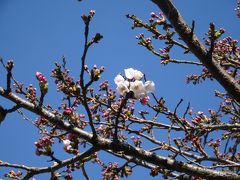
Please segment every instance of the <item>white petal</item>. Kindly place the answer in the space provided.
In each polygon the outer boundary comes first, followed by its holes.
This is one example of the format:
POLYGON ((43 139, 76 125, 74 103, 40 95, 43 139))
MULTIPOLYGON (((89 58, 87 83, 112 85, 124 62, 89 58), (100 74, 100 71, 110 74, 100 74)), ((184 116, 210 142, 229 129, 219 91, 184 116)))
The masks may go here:
POLYGON ((132 68, 129 68, 124 70, 125 71, 125 75, 128 79, 132 79, 139 80, 143 77, 143 73, 140 71, 136 70, 132 68))
POLYGON ((127 87, 127 83, 125 80, 124 82, 118 83, 117 86, 117 90, 121 95, 125 95, 128 91, 129 93, 128 85, 127 87))
POLYGON ((71 143, 71 141, 67 139, 65 140, 63 140, 64 147, 65 146, 69 146, 71 143))
POLYGON ((116 84, 120 83, 124 81, 124 79, 122 75, 118 74, 114 79, 115 84, 116 84))
POLYGON ((134 92, 139 91, 143 91, 144 90, 144 86, 142 81, 137 80, 135 81, 130 83, 130 90, 134 92))
POLYGON ((143 77, 143 73, 142 72, 138 70, 134 70, 134 79, 139 80, 143 77))
POLYGON ((148 93, 156 91, 155 90, 155 83, 152 81, 146 81, 144 87, 145 87, 145 91, 148 93))
POLYGON ((133 68, 129 68, 124 70, 125 72, 125 76, 129 79, 133 79, 134 78, 133 74, 134 76, 134 69, 133 68))

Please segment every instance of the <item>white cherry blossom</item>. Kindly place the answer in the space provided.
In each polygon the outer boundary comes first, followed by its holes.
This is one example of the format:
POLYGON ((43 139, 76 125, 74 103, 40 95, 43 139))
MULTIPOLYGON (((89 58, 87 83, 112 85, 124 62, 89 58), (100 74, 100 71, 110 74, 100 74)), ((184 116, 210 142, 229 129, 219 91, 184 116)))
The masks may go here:
POLYGON ((125 75, 128 79, 132 80, 131 79, 139 80, 143 77, 143 73, 140 71, 136 70, 132 68, 129 68, 124 70, 125 71, 125 75))
POLYGON ((129 83, 128 81, 124 81, 117 84, 117 92, 122 95, 127 95, 125 94, 129 92, 129 87, 128 89, 129 83))
POLYGON ((143 73, 139 71, 132 68, 129 68, 124 70, 125 72, 125 77, 124 77, 120 74, 117 75, 114 79, 114 81, 117 86, 116 90, 120 95, 124 96, 130 91, 134 93, 134 98, 141 100, 143 100, 142 103, 146 105, 149 99, 149 98, 146 93, 150 93, 155 91, 155 85, 153 81, 146 81, 144 84, 141 80, 143 76, 143 73))

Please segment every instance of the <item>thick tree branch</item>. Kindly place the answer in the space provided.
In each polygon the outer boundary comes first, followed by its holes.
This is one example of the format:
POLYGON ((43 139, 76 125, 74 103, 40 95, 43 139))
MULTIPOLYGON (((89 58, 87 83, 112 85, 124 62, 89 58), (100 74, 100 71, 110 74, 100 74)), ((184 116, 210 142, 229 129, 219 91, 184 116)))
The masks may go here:
POLYGON ((208 53, 208 52, 204 46, 199 40, 195 34, 193 33, 191 29, 184 20, 181 15, 173 4, 170 0, 152 0, 163 12, 166 16, 181 38, 187 45, 190 49, 193 54, 202 62, 204 66, 206 66, 209 71, 213 76, 225 89, 233 98, 239 102, 240 102, 240 85, 236 83, 232 77, 225 72, 217 62, 212 58, 211 53, 208 53))
POLYGON ((29 167, 24 165, 12 164, 4 162, 0 163, 0 167, 10 167, 25 170, 27 171, 27 173, 23 179, 23 180, 27 179, 26 180, 34 176, 35 175, 44 173, 53 172, 59 169, 68 165, 79 161, 83 161, 84 163, 84 159, 92 155, 95 151, 96 153, 97 149, 92 147, 93 148, 91 148, 85 152, 81 154, 76 155, 75 157, 67 159, 49 167, 29 167))
POLYGON ((121 142, 115 142, 108 139, 103 138, 99 137, 95 139, 92 138, 92 134, 72 126, 68 123, 62 121, 61 117, 57 116, 43 108, 40 108, 29 102, 21 98, 13 93, 9 93, 0 86, 0 95, 6 98, 24 108, 49 120, 50 122, 67 131, 75 134, 87 141, 91 143, 95 148, 105 150, 111 150, 115 152, 121 152, 128 156, 134 157, 160 167, 161 168, 181 172, 191 175, 198 176, 211 179, 240 179, 240 176, 234 173, 230 172, 218 171, 209 169, 206 167, 198 167, 198 166, 182 162, 166 157, 158 155, 153 152, 146 151, 141 148, 134 147, 128 144, 121 142))

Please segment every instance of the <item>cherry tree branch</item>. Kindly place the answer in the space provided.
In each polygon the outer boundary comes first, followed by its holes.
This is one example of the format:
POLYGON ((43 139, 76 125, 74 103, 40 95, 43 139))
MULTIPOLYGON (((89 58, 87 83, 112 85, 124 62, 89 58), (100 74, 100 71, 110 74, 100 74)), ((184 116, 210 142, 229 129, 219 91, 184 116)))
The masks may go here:
POLYGON ((90 43, 88 42, 89 28, 90 20, 90 16, 87 17, 89 18, 85 20, 85 31, 84 35, 85 35, 84 49, 83 54, 81 58, 81 66, 80 81, 80 85, 82 89, 83 95, 83 105, 86 111, 89 118, 89 123, 94 136, 93 137, 97 136, 96 135, 96 131, 93 124, 92 115, 89 108, 87 101, 87 97, 86 96, 87 92, 87 88, 84 84, 84 76, 86 60, 87 53, 89 48, 92 43, 90 43))
POLYGON ((171 170, 179 172, 202 177, 227 179, 239 179, 240 177, 236 173, 220 171, 209 169, 206 167, 199 167, 195 165, 190 164, 175 160, 171 158, 160 156, 153 152, 147 151, 141 148, 134 147, 126 143, 113 141, 104 138, 98 137, 94 140, 92 134, 80 129, 76 127, 71 126, 70 124, 63 121, 59 115, 55 115, 44 108, 40 107, 40 108, 29 102, 23 99, 12 92, 8 93, 0 86, 0 95, 6 98, 24 108, 47 119, 52 123, 56 125, 60 128, 76 135, 91 143, 95 148, 105 150, 111 150, 114 152, 121 152, 128 156, 134 157, 160 167, 160 168, 165 169, 171 170))
POLYGON ((197 37, 192 30, 187 24, 177 9, 170 0, 152 0, 163 12, 166 16, 174 28, 181 38, 187 45, 192 53, 198 58, 209 71, 213 76, 225 89, 236 101, 240 102, 240 85, 236 83, 234 79, 222 69, 220 65, 218 64, 216 60, 213 59, 211 52, 207 51, 207 50, 197 37))
POLYGON ((59 163, 57 163, 54 165, 47 167, 30 167, 23 165, 15 164, 11 164, 6 162, 2 162, 0 163, 0 167, 10 167, 25 170, 27 171, 27 173, 23 179, 23 180, 27 180, 34 176, 35 175, 44 173, 53 172, 57 170, 70 164, 72 164, 79 161, 83 161, 84 163, 84 159, 92 155, 95 151, 96 153, 97 149, 93 147, 91 148, 85 152, 81 154, 76 155, 75 157, 64 160, 59 163))

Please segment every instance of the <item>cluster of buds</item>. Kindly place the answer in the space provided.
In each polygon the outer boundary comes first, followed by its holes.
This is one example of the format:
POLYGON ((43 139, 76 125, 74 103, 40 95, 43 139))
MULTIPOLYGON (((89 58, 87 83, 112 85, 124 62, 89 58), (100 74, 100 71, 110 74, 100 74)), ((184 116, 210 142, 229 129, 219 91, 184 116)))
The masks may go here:
POLYGON ((39 156, 41 155, 45 155, 48 156, 52 154, 51 145, 52 147, 53 141, 50 137, 44 137, 46 136, 42 137, 37 141, 36 140, 35 145, 37 148, 35 154, 39 156))
POLYGON ((228 54, 232 52, 236 52, 238 50, 239 52, 239 49, 237 47, 238 41, 233 39, 231 38, 233 37, 228 36, 223 39, 216 42, 214 49, 214 53, 216 53, 220 56, 226 54, 228 54))
POLYGON ((169 53, 170 49, 171 48, 166 48, 168 47, 161 49, 160 47, 159 51, 161 56, 161 62, 160 63, 164 65, 167 65, 169 63, 170 57, 169 53))
POLYGON ((96 33, 96 34, 92 39, 91 43, 98 43, 103 37, 100 33, 96 33))
POLYGON ((55 81, 56 86, 57 84, 57 89, 58 91, 62 91, 65 95, 70 96, 75 96, 79 95, 81 89, 79 81, 78 81, 75 83, 73 78, 69 76, 69 70, 64 67, 64 70, 62 70, 61 66, 56 63, 56 68, 52 70, 52 72, 51 77, 56 78, 55 81))
POLYGON ((47 93, 48 89, 48 83, 46 78, 42 73, 38 72, 36 72, 36 77, 39 82, 39 85, 41 93, 45 95, 47 93))
POLYGON ((102 116, 106 121, 111 122, 115 117, 114 111, 113 113, 111 109, 112 108, 107 108, 109 109, 103 110, 102 114, 103 112, 102 116))
POLYGON ((138 36, 135 36, 137 37, 135 38, 139 40, 138 44, 143 46, 149 49, 149 50, 153 50, 154 49, 151 38, 150 37, 146 38, 145 38, 143 33, 139 34, 138 36))
POLYGON ((65 107, 67 108, 64 108, 63 114, 65 118, 70 120, 71 123, 80 123, 81 121, 81 119, 85 118, 85 115, 83 114, 77 114, 79 113, 75 112, 75 108, 69 107, 65 107))
POLYGON ((208 146, 209 146, 216 150, 220 147, 221 143, 221 139, 218 138, 216 141, 211 140, 208 144, 208 146))
POLYGON ((108 90, 109 84, 109 82, 107 80, 103 82, 99 85, 99 91, 108 90))
POLYGON ((120 74, 119 74, 115 77, 114 81, 117 86, 117 91, 120 95, 124 96, 129 93, 131 92, 133 93, 133 97, 131 98, 139 99, 144 103, 142 104, 147 104, 149 98, 147 95, 147 94, 155 91, 155 85, 153 81, 146 81, 144 84, 141 80, 143 77, 143 73, 139 71, 132 68, 129 68, 124 70, 125 72, 125 76, 123 76, 120 74))
POLYGON ((210 23, 208 32, 207 33, 208 38, 209 36, 210 42, 213 42, 220 38, 222 35, 223 33, 224 35, 225 31, 223 28, 221 28, 218 30, 216 30, 215 25, 214 23, 210 23))
POLYGON ((201 142, 201 138, 200 138, 193 134, 187 134, 184 139, 183 142, 186 143, 190 141, 194 147, 198 147, 201 142))
POLYGON ((227 98, 220 104, 221 110, 221 111, 225 113, 226 114, 231 113, 231 111, 232 111, 234 107, 232 107, 233 100, 229 98, 227 98))
POLYGON ((109 127, 111 126, 107 126, 101 125, 96 129, 96 131, 98 134, 99 135, 102 137, 107 138, 109 138, 114 135, 114 131, 109 127))
POLYGON ((64 150, 69 153, 73 154, 77 154, 79 152, 77 150, 72 147, 72 143, 69 139, 65 139, 64 141, 63 139, 64 150))
POLYGON ((220 117, 218 113, 212 109, 208 109, 209 115, 210 113, 210 117, 211 119, 213 124, 219 124, 220 122, 220 118, 218 117, 220 117))
POLYGON ((161 97, 162 98, 158 99, 157 104, 153 106, 155 111, 162 112, 169 112, 169 110, 166 106, 165 104, 165 100, 161 97))
POLYGON ((118 167, 118 163, 109 163, 108 166, 107 166, 103 169, 102 174, 103 179, 111 179, 118 180, 119 178, 118 167))
POLYGON ((88 15, 83 14, 81 17, 84 23, 87 24, 89 23, 95 14, 95 10, 90 10, 88 15))
POLYGON ((78 152, 78 145, 79 141, 77 137, 75 136, 77 135, 71 134, 67 134, 69 135, 62 140, 63 144, 63 149, 67 152, 71 154, 77 154, 78 152))
POLYGON ((197 126, 198 126, 203 123, 209 124, 210 123, 210 119, 208 118, 207 117, 204 113, 199 111, 197 114, 197 115, 192 121, 193 124, 197 126))
POLYGON ((182 124, 188 127, 192 127, 192 125, 186 118, 182 118, 179 120, 183 123, 182 124))
POLYGON ((114 100, 116 96, 116 92, 111 89, 110 88, 107 92, 107 97, 106 95, 107 100, 112 101, 114 100))
POLYGON ((96 65, 94 65, 93 69, 91 71, 90 75, 92 80, 95 81, 99 80, 100 78, 101 73, 105 72, 104 71, 104 67, 102 66, 99 68, 98 69, 96 65))
POLYGON ((132 170, 129 166, 125 165, 124 167, 118 168, 118 163, 114 162, 116 163, 109 163, 108 166, 103 165, 104 168, 102 172, 102 176, 104 180, 107 179, 118 180, 120 175, 122 176, 120 177, 127 177, 132 174, 132 170))
POLYGON ((187 81, 188 85, 191 81, 194 85, 201 83, 207 79, 213 80, 213 78, 211 74, 208 70, 208 69, 204 67, 202 70, 201 74, 200 75, 194 74, 188 75, 186 79, 186 83, 187 81))
POLYGON ((29 86, 29 87, 26 88, 27 92, 25 96, 31 103, 36 104, 37 100, 36 91, 36 87, 35 89, 31 83, 29 86))
POLYGON ((12 170, 8 173, 4 174, 5 177, 13 179, 20 179, 20 177, 23 173, 20 171, 15 172, 15 171, 12 170))
POLYGON ((211 48, 213 47, 212 51, 212 55, 215 60, 220 62, 219 63, 227 73, 235 79, 237 83, 240 82, 239 77, 238 69, 239 65, 240 53, 240 48, 236 45, 238 45, 238 41, 229 36, 221 40, 219 39, 225 31, 222 27, 218 30, 215 29, 215 24, 211 23, 207 34, 209 38, 205 40, 205 44, 211 48))
MULTIPOLYGON (((163 13, 159 13, 159 14, 152 12, 150 15, 149 23, 145 23, 140 19, 133 15, 127 15, 128 18, 132 19, 134 23, 132 27, 132 29, 136 28, 143 28, 150 32, 152 34, 152 38, 158 40, 163 40, 166 45, 163 49, 164 50, 160 50, 160 54, 157 50, 156 51, 153 44, 151 38, 145 38, 143 34, 141 34, 135 37, 139 40, 138 43, 139 45, 143 46, 152 53, 160 57, 161 61, 162 62, 160 63, 165 65, 169 63, 170 57, 169 53, 171 49, 175 44, 179 46, 180 44, 175 41, 173 37, 175 33, 175 31, 171 31, 172 25, 167 22, 165 17, 163 13), (160 32, 158 26, 162 27, 163 32, 160 32)), ((188 53, 189 51, 185 49, 185 53, 188 53)))
POLYGON ((151 13, 150 14, 151 18, 149 20, 150 24, 150 28, 155 30, 151 31, 155 34, 152 36, 156 39, 163 40, 167 40, 167 43, 165 43, 171 45, 172 38, 175 33, 176 32, 171 32, 170 29, 171 28, 173 27, 169 24, 168 24, 166 19, 163 13, 161 12, 158 14, 157 14, 153 12, 151 13), (165 31, 165 34, 163 34, 159 32, 158 31, 156 27, 157 25, 162 26, 164 31, 165 31))
MULTIPOLYGON (((135 102, 136 101, 132 101, 130 105, 129 105, 125 108, 122 109, 123 117, 123 118, 125 121, 129 119, 131 117, 132 117, 133 114, 135 109, 133 106, 135 102)), ((146 97, 148 103, 149 98, 148 100, 149 96, 147 96, 140 100, 140 102, 144 105, 146 105, 142 103, 145 103, 141 101, 144 101, 146 97)))
POLYGON ((212 147, 214 151, 215 156, 218 158, 222 159, 226 157, 226 154, 221 153, 219 150, 220 150, 221 142, 222 141, 219 137, 218 139, 214 141, 212 140, 208 143, 209 147, 212 147))
POLYGON ((136 147, 140 147, 142 142, 140 138, 140 136, 134 137, 136 136, 131 136, 131 139, 136 147))
POLYGON ((63 113, 65 116, 69 116, 73 114, 74 110, 73 108, 68 107, 64 109, 63 113))
POLYGON ((16 93, 23 93, 23 83, 17 82, 13 84, 14 88, 16 93))
POLYGON ((14 64, 13 60, 8 60, 6 66, 7 71, 10 72, 14 66, 14 64))
POLYGON ((39 127, 43 127, 43 126, 48 124, 48 120, 41 116, 35 121, 36 126, 39 127))
POLYGON ((163 14, 164 13, 159 13, 159 15, 153 12, 149 15, 151 16, 149 20, 150 24, 150 25, 145 24, 141 21, 143 20, 138 19, 136 16, 132 15, 126 15, 128 19, 129 18, 132 19, 134 22, 132 26, 132 29, 139 28, 143 27, 156 30, 156 25, 164 25, 164 27, 167 23, 166 24, 166 19, 163 14))
POLYGON ((166 19, 163 13, 161 12, 158 14, 154 13, 156 12, 151 12, 150 15, 151 18, 149 20, 150 23, 154 25, 156 24, 157 25, 164 25, 162 24, 166 23, 166 19))
MULTIPOLYGON (((57 79, 63 80, 63 73, 61 69, 61 66, 59 64, 55 63, 56 68, 52 70, 52 72, 51 77, 55 77, 57 79)), ((69 71, 64 72, 68 74, 69 71)))

